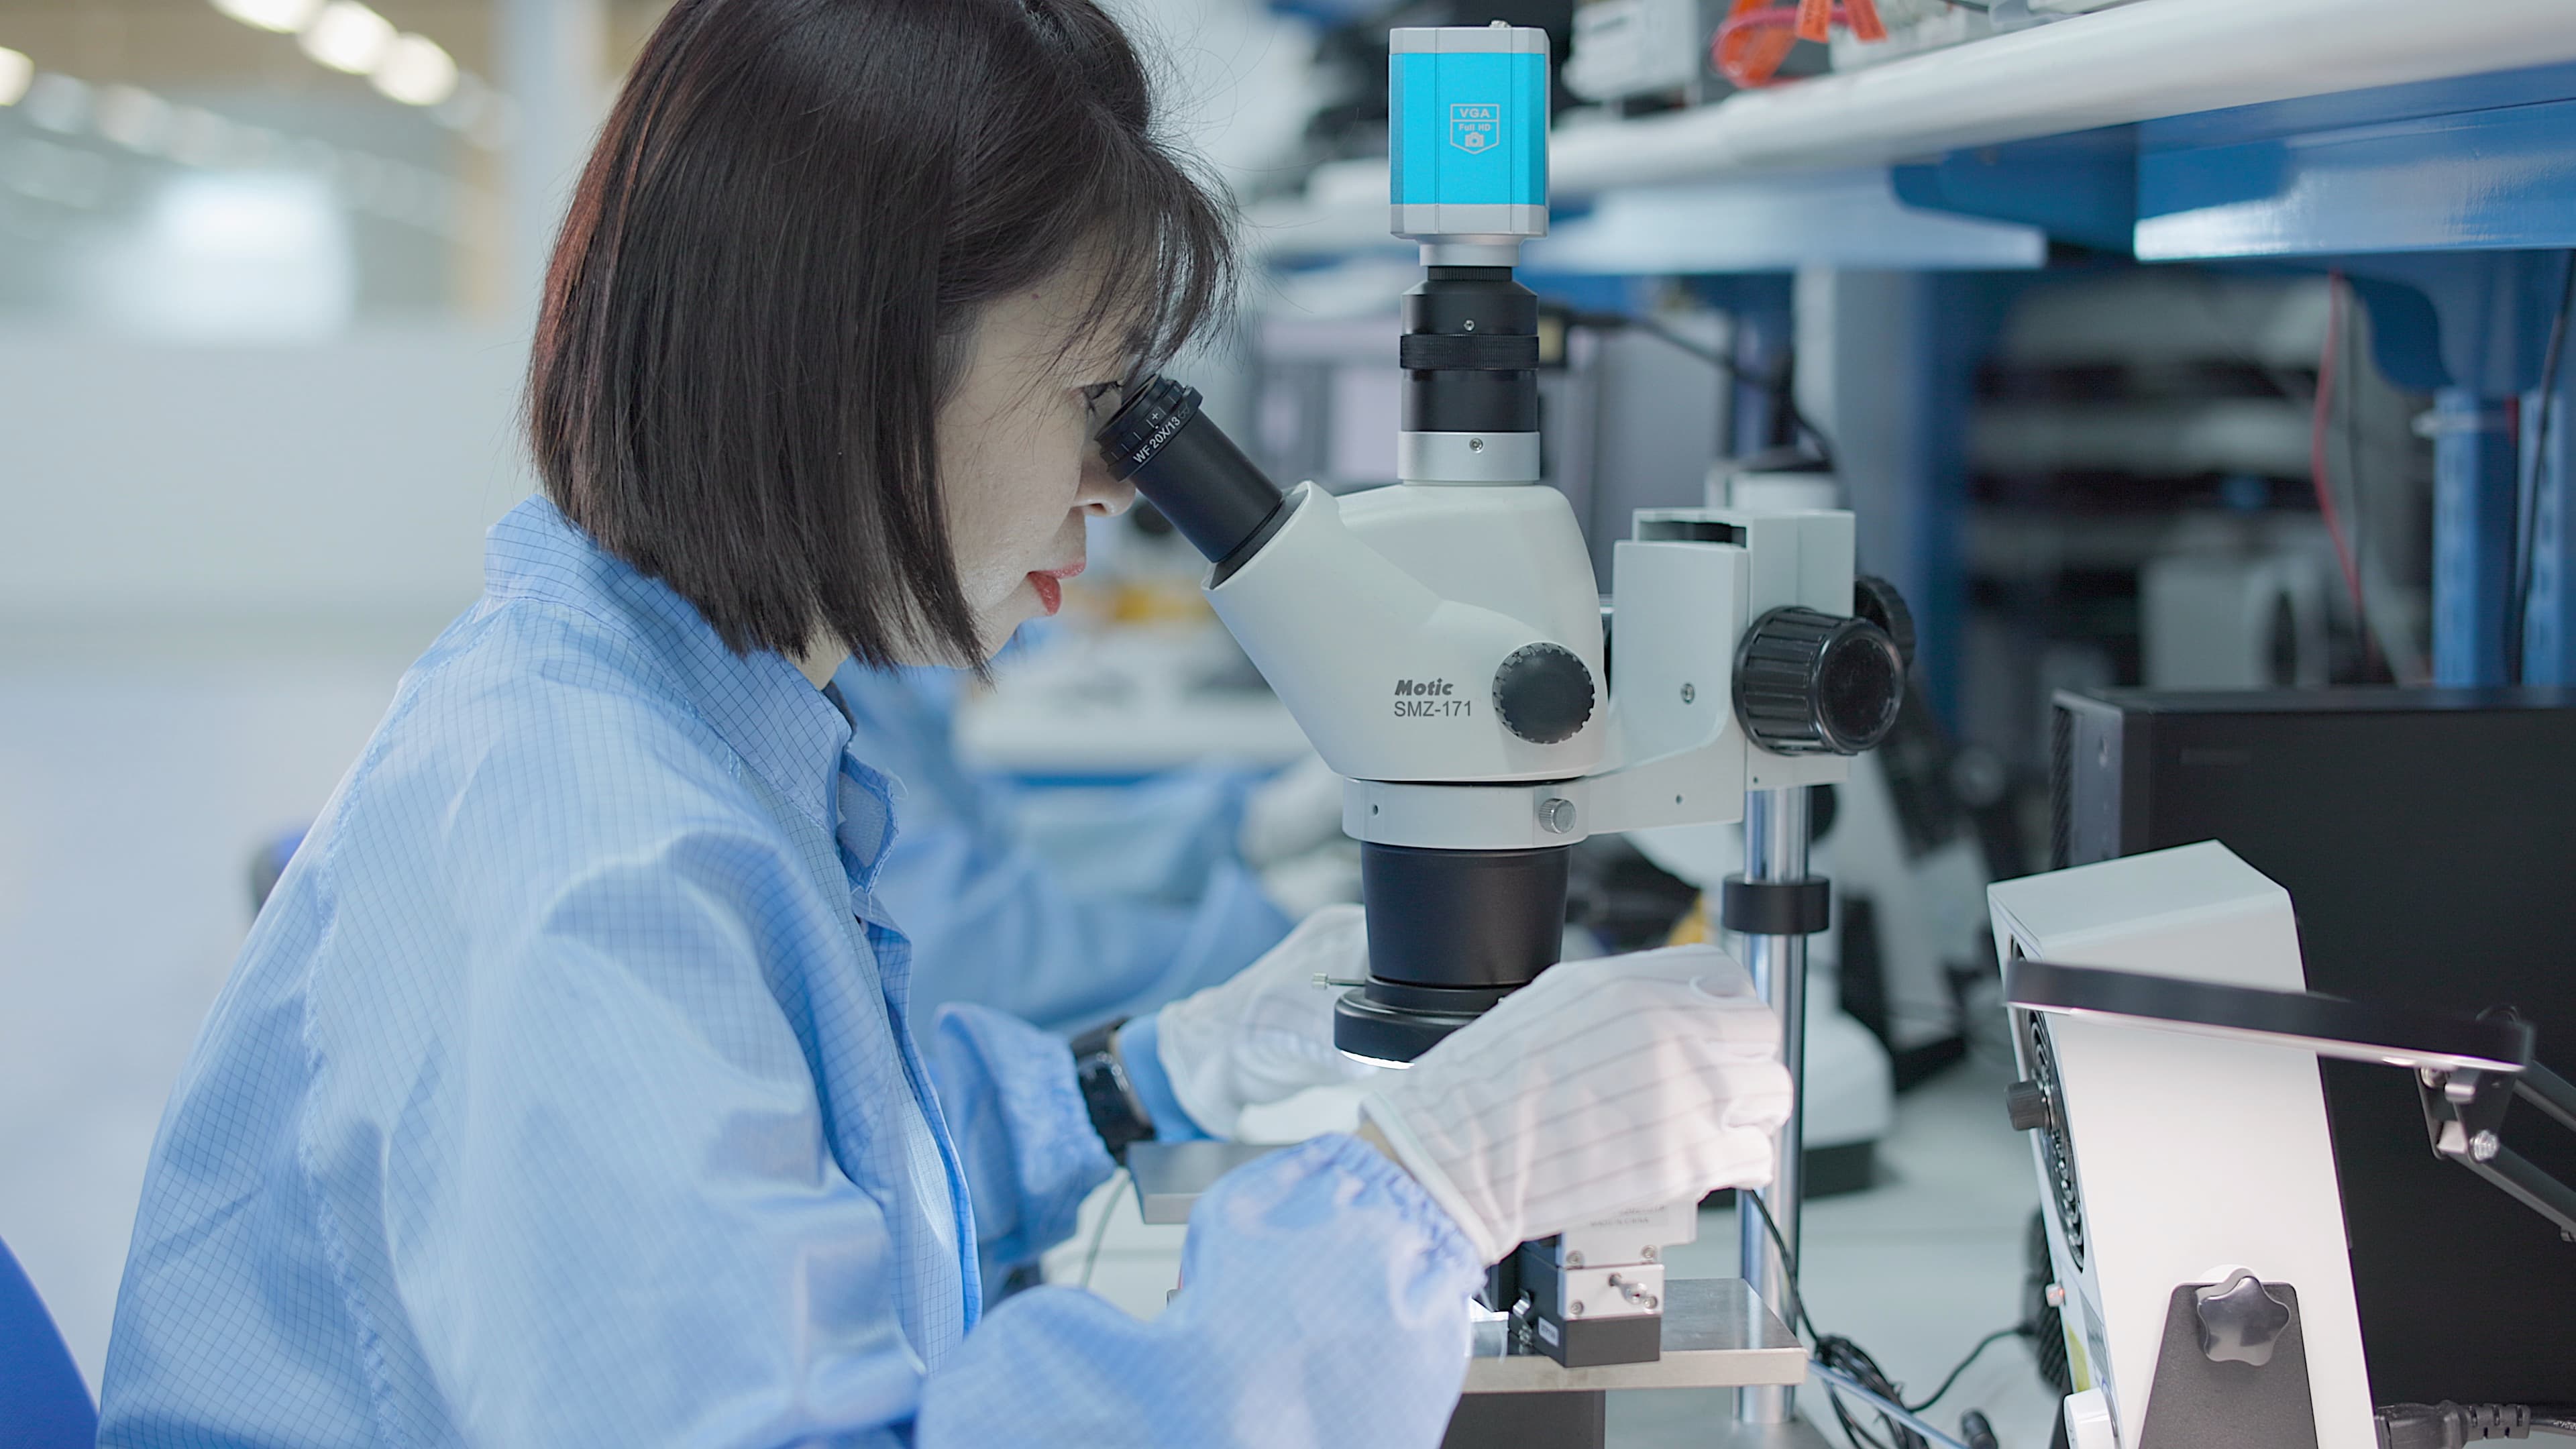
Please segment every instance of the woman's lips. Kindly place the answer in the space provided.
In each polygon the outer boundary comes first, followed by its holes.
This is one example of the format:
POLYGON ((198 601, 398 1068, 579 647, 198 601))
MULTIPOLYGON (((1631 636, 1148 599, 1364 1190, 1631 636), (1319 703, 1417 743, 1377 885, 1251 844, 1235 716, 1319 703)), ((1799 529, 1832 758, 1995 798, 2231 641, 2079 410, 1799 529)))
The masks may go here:
POLYGON ((1083 573, 1084 565, 1079 563, 1068 567, 1050 570, 1032 571, 1027 576, 1041 604, 1044 614, 1051 617, 1058 613, 1062 604, 1062 582, 1083 573))

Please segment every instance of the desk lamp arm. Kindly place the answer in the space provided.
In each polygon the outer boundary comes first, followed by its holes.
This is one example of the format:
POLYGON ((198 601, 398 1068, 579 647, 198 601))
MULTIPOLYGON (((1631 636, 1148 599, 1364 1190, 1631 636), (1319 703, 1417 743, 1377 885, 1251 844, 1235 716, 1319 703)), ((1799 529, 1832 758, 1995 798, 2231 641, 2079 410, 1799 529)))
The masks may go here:
MULTIPOLYGON (((2533 1059, 2535 1028, 2508 1010, 2493 1010, 2475 1017, 2448 1012, 2396 1009, 2310 992, 2284 992, 2016 958, 2005 966, 2005 1000, 2020 1010, 2117 1020, 2149 1028, 2298 1047, 2328 1056, 2413 1069, 2434 1153, 2462 1166, 2551 1222, 2576 1243, 2576 1190, 2503 1144, 2504 1117, 2516 1098, 2529 1102, 2568 1131, 2576 1133, 2576 1086, 2533 1059)), ((2014 1086, 2016 1121, 2041 1109, 2030 1082, 2014 1086)))
POLYGON ((2461 1166, 2552 1222, 2569 1241, 2576 1241, 2576 1190, 2504 1144, 2504 1118, 2516 1098, 2526 1101, 2570 1132, 2576 1132, 2576 1086, 2545 1066, 2533 1061, 2517 1073, 2473 1068, 2418 1070, 2418 1088, 2434 1153, 2461 1166))

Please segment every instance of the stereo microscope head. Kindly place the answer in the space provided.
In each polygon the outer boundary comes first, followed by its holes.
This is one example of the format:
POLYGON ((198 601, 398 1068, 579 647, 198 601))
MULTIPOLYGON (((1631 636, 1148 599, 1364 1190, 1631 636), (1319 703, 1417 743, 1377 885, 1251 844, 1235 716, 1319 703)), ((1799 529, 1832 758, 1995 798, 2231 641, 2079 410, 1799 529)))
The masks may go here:
POLYGON ((1900 604, 1855 597, 1850 514, 1672 510, 1640 514, 1634 539, 1618 544, 1622 678, 1613 698, 1599 582, 1572 506, 1541 482, 1538 301, 1513 275, 1522 243, 1546 234, 1547 39, 1543 30, 1497 26, 1399 29, 1391 34, 1391 229, 1421 245, 1426 278, 1403 298, 1398 486, 1337 497, 1308 482, 1283 493, 1204 415, 1196 392, 1160 377, 1137 389, 1097 435, 1105 459, 1210 559, 1209 601, 1346 787, 1344 828, 1361 843, 1371 970, 1336 1006, 1336 1043, 1356 1057, 1407 1063, 1560 959, 1571 847, 1591 832, 1741 818, 1746 789, 1788 789, 1841 778, 1836 757, 1872 748, 1894 723, 1904 675, 1900 604))
MULTIPOLYGON (((1572 649, 1522 621, 1444 598, 1343 528, 1338 501, 1307 486, 1284 495, 1201 410, 1197 391, 1158 377, 1138 389, 1097 435, 1113 474, 1133 483, 1211 563, 1210 597, 1333 768, 1347 776, 1456 784, 1473 795, 1477 779, 1517 763, 1523 773, 1574 775, 1597 757, 1597 739, 1577 740, 1599 710, 1597 596, 1588 568, 1554 570, 1595 634, 1572 649), (1549 751, 1566 751, 1562 766, 1542 763, 1549 751)), ((1361 867, 1371 958, 1367 982, 1349 991, 1337 1009, 1336 1040, 1347 1052, 1373 1060, 1406 1063, 1556 962, 1561 950, 1571 842, 1472 848, 1422 848, 1364 838, 1361 867)), ((1504 538, 1488 552, 1544 552, 1571 519, 1544 508, 1527 517, 1457 519, 1459 547, 1532 525, 1536 540, 1504 538)))
POLYGON ((1159 377, 1139 388, 1097 435, 1104 458, 1210 559, 1209 600, 1347 788, 1344 826, 1361 844, 1371 970, 1336 1006, 1336 1042, 1356 1057, 1407 1063, 1555 963, 1561 954, 1571 847, 1588 834, 1640 825, 1736 819, 1746 787, 1796 786, 1832 778, 1838 758, 1872 748, 1894 724, 1904 681, 1904 607, 1882 583, 1852 579, 1850 515, 1653 511, 1638 517, 1635 539, 1620 544, 1622 677, 1613 700, 1598 591, 1580 531, 1561 495, 1542 487, 1409 483, 1340 499, 1307 483, 1283 494, 1202 411, 1196 391, 1159 377))

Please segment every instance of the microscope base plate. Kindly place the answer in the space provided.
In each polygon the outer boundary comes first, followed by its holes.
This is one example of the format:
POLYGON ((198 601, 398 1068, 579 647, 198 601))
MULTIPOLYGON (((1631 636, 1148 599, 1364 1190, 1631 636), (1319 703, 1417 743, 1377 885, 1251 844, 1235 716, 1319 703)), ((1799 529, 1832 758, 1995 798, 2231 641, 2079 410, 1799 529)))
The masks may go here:
POLYGON ((1505 1325, 1499 1321, 1478 1324, 1464 1390, 1468 1394, 1572 1392, 1613 1389, 1736 1387, 1799 1384, 1807 1377, 1808 1356, 1802 1344, 1738 1279, 1668 1279, 1662 1318, 1662 1356, 1655 1361, 1566 1369, 1542 1353, 1506 1353, 1505 1325))
MULTIPOLYGON (((1659 1360, 1568 1369, 1542 1353, 1508 1353, 1504 1323, 1495 1321, 1478 1324, 1464 1391, 1469 1394, 1562 1393, 1615 1389, 1740 1387, 1801 1384, 1807 1376, 1808 1355, 1798 1338, 1737 1278, 1666 1280, 1659 1360)), ((1184 1224, 1197 1197, 1222 1174, 1277 1147, 1221 1142, 1139 1143, 1130 1148, 1129 1165, 1142 1218, 1149 1224, 1184 1224)), ((1743 1445, 1798 1445, 1808 1440, 1752 1438, 1743 1445)))
POLYGON ((1710 1428, 1696 1442, 1710 1449, 1831 1449, 1832 1442, 1802 1417, 1786 1423, 1774 1424, 1721 1423, 1710 1428))

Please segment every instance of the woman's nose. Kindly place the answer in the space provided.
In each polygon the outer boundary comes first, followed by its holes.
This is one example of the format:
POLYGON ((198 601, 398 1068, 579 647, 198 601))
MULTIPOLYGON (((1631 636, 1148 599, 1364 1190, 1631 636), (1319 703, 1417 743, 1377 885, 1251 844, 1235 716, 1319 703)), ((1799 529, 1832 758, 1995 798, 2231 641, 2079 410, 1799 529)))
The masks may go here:
POLYGON ((1113 517, 1126 513, 1137 497, 1133 483, 1115 478, 1104 460, 1095 456, 1087 460, 1083 468, 1077 495, 1077 507, 1087 515, 1113 517))

